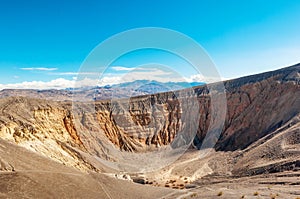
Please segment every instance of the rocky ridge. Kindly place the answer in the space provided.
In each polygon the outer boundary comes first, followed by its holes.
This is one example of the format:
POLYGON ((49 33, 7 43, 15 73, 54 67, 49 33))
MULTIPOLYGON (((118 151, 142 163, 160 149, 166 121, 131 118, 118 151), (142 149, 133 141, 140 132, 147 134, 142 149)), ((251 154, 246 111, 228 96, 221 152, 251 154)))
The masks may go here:
MULTIPOLYGON (((0 137, 43 155, 61 163, 87 172, 91 170, 98 172, 104 171, 103 165, 99 165, 93 156, 97 156, 112 161, 118 161, 107 153, 108 148, 103 146, 109 146, 117 150, 133 152, 144 152, 166 146, 173 142, 180 131, 186 131, 189 127, 184 114, 197 115, 198 126, 197 135, 193 142, 195 147, 200 147, 206 135, 212 117, 210 109, 211 105, 210 92, 206 86, 194 87, 192 94, 186 90, 186 95, 195 97, 197 101, 192 101, 191 104, 182 104, 175 92, 170 92, 130 98, 125 109, 122 104, 111 101, 101 101, 85 103, 79 102, 73 103, 66 101, 54 101, 34 99, 23 97, 11 97, 0 99, 1 114, 0 119, 0 137), (199 109, 194 109, 193 106, 199 106, 199 109), (182 112, 184 106, 186 112, 182 112)), ((227 99, 227 113, 224 127, 215 148, 218 151, 233 151, 244 150, 252 144, 282 127, 299 115, 300 111, 300 64, 279 70, 237 79, 224 82, 227 99)), ((12 170, 6 163, 1 162, 1 169, 12 170)), ((293 138, 297 145, 299 140, 293 138)), ((187 136, 186 141, 192 137, 187 136)))

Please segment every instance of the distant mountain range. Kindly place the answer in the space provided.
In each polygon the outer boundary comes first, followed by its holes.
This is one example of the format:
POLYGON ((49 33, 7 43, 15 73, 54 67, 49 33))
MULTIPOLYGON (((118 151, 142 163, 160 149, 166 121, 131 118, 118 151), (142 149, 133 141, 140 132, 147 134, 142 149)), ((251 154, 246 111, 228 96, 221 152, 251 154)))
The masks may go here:
POLYGON ((46 90, 24 89, 5 89, 0 92, 0 98, 12 96, 21 96, 35 98, 40 98, 59 101, 66 100, 80 100, 78 101, 87 100, 102 100, 116 98, 121 98, 152 94, 171 91, 179 90, 196 86, 204 85, 204 82, 190 82, 192 83, 184 82, 163 82, 144 80, 136 80, 136 81, 117 84, 93 87, 74 88, 70 88, 61 90, 52 89, 46 90))

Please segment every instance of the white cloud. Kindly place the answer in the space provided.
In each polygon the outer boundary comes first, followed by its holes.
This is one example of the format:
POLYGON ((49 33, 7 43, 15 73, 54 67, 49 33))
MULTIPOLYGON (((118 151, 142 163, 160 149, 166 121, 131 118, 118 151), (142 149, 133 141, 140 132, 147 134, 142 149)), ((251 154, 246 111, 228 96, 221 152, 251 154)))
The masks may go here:
POLYGON ((122 81, 122 77, 120 75, 118 76, 105 76, 100 79, 98 83, 99 86, 111 85, 115 84, 124 83, 124 81, 122 81))
POLYGON ((30 67, 28 68, 20 68, 21 70, 32 71, 54 71, 59 69, 57 68, 53 68, 39 67, 30 67))
POLYGON ((151 67, 140 66, 138 67, 132 68, 120 66, 114 66, 110 67, 110 68, 116 71, 122 71, 126 72, 133 71, 154 71, 158 69, 155 66, 151 67))
POLYGON ((135 70, 135 68, 131 68, 120 66, 114 66, 110 68, 114 69, 112 70, 119 71, 130 71, 135 70))
POLYGON ((90 86, 94 86, 97 85, 98 80, 95 80, 87 78, 81 80, 75 81, 77 80, 68 80, 63 78, 59 78, 47 82, 41 81, 26 81, 21 83, 9 84, 0 84, 0 90, 7 89, 41 89, 39 90, 48 89, 57 89, 74 88, 90 86))
POLYGON ((145 80, 155 80, 161 82, 167 82, 171 79, 179 79, 179 78, 175 76, 172 72, 159 69, 154 69, 156 70, 146 70, 134 71, 127 73, 122 76, 122 81, 128 82, 138 80, 144 79, 145 80))
POLYGON ((189 77, 185 77, 185 80, 188 82, 200 82, 211 83, 221 81, 223 80, 223 78, 217 77, 206 77, 201 74, 195 74, 197 75, 192 75, 189 77))
POLYGON ((143 70, 138 71, 133 71, 118 77, 118 79, 116 78, 112 79, 115 81, 120 81, 116 83, 118 83, 129 82, 142 79, 145 80, 155 80, 159 82, 204 82, 209 83, 221 81, 223 79, 216 77, 208 77, 204 76, 201 74, 192 75, 188 77, 184 76, 181 75, 173 71, 167 71, 155 68, 152 69, 147 71, 147 70, 143 71, 143 70))

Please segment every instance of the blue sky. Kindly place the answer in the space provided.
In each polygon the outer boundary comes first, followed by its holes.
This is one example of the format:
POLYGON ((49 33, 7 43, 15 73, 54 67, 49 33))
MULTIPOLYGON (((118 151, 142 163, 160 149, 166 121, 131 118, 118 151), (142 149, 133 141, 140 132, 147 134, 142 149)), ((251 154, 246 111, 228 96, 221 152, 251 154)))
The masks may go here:
MULTIPOLYGON (((300 0, 248 0, 240 1, 228 0, 224 1, 218 0, 212 0, 208 1, 196 0, 181 1, 177 0, 158 0, 148 1, 144 0, 116 1, 112 0, 86 1, 57 0, 47 1, 27 0, 29 1, 3 0, 0 4, 0 87, 16 84, 21 87, 23 82, 39 81, 57 83, 66 80, 65 84, 70 83, 75 77, 80 65, 92 49, 104 40, 113 35, 132 28, 149 27, 162 27, 172 29, 184 33, 198 42, 207 52, 215 63, 220 75, 226 79, 275 69, 300 62, 300 0)), ((136 57, 131 55, 132 59, 126 58, 120 60, 117 65, 128 67, 136 57)), ((180 71, 185 67, 175 63, 174 70, 180 71)), ((145 53, 145 58, 149 54, 145 53)))

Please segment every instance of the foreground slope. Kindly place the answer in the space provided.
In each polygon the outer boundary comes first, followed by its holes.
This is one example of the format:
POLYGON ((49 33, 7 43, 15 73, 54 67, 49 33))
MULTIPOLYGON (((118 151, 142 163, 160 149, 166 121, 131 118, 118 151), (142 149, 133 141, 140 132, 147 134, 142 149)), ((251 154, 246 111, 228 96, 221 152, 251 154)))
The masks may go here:
POLYGON ((159 198, 174 191, 161 188, 147 187, 129 182, 124 180, 118 180, 99 173, 84 173, 55 162, 31 152, 25 149, 0 139, 0 198, 101 198, 105 199, 118 198, 159 198))

